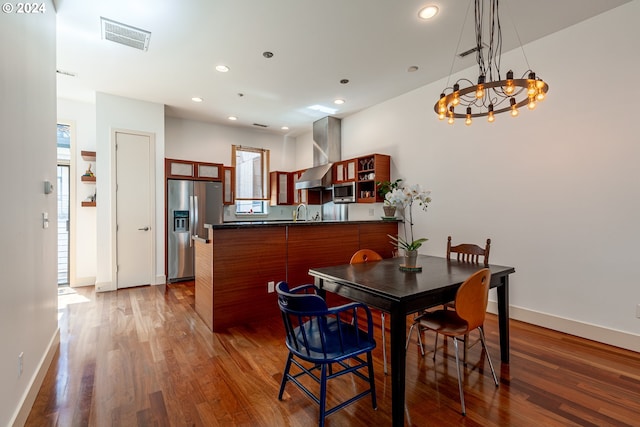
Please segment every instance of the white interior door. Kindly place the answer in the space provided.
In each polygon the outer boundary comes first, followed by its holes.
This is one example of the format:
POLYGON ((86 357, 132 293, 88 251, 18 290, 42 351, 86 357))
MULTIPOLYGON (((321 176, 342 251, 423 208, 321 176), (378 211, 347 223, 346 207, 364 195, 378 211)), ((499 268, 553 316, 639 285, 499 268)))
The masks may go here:
POLYGON ((116 273, 117 289, 149 284, 153 284, 154 270, 154 238, 155 232, 151 226, 155 225, 154 210, 154 193, 153 142, 150 135, 115 131, 116 147, 116 233, 117 249, 116 260, 117 264, 116 273))

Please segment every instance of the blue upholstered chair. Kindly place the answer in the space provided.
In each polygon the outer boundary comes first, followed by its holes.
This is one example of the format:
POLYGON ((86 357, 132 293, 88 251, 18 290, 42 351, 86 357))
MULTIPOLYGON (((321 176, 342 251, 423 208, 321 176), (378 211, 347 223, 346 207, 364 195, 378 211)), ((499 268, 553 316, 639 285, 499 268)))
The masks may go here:
POLYGON ((278 397, 281 401, 287 381, 292 382, 319 405, 319 426, 324 426, 325 417, 370 394, 373 408, 377 409, 372 353, 376 345, 374 338, 371 313, 366 305, 359 303, 351 303, 333 308, 328 308, 324 299, 316 293, 315 285, 303 285, 289 290, 287 282, 279 282, 276 287, 279 307, 281 311, 286 335, 286 345, 289 351, 278 397), (351 398, 327 410, 326 403, 327 381, 346 374, 353 374, 363 380, 367 387, 351 398), (297 379, 305 374, 319 384, 319 393, 315 393, 297 379), (296 373, 291 372, 292 365, 297 366, 296 373))

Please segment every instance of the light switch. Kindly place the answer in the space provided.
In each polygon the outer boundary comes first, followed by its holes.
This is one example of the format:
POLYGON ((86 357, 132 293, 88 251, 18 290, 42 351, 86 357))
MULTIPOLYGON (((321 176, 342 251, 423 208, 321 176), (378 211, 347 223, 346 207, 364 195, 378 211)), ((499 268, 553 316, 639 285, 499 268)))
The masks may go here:
POLYGON ((43 212, 42 216, 43 226, 44 229, 48 228, 49 224, 48 212, 43 212))

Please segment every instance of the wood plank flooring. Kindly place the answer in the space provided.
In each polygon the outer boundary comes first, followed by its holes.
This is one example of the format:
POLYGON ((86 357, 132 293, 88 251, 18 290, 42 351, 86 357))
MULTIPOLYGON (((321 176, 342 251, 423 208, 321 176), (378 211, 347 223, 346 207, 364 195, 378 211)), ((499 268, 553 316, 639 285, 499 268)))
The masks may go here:
MULTIPOLYGON (((212 334, 194 311, 194 287, 192 281, 164 286, 144 287, 96 294, 92 287, 76 289, 75 302, 62 309, 60 319, 61 343, 26 424, 32 426, 317 426, 318 407, 292 384, 288 383, 283 402, 276 399, 287 353, 280 318, 271 319, 230 329, 224 333, 212 334)), ((501 364, 499 357, 497 321, 489 314, 485 327, 490 352, 500 378, 500 386, 496 389, 478 343, 469 350, 469 364, 464 373, 467 417, 461 416, 452 344, 438 350, 436 360, 432 360, 433 335, 426 335, 427 356, 422 357, 416 345, 411 344, 407 353, 406 424, 412 426, 640 426, 640 354, 604 345, 511 320, 511 364, 501 364)), ((390 377, 383 375, 381 346, 374 353, 377 386, 378 410, 372 410, 370 399, 365 398, 327 418, 327 426, 386 426, 391 424, 390 377)), ((345 379, 327 390, 332 399, 358 386, 357 382, 345 379)))

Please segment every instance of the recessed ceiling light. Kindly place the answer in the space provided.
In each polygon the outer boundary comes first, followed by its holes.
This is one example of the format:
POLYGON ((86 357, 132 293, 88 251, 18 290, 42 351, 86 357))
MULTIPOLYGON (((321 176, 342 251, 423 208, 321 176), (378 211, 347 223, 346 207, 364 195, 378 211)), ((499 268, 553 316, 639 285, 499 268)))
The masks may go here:
POLYGON ((289 130, 289 127, 287 126, 283 126, 282 125, 281 130, 289 130))
POLYGON ((198 103, 203 101, 203 98, 199 97, 193 97, 191 98, 193 102, 197 102, 198 103))
POLYGON ((229 115, 228 120, 235 121, 237 120, 237 117, 235 116, 230 116, 229 115))
POLYGON ((434 17, 438 14, 439 10, 437 6, 433 5, 429 5, 424 7, 419 11, 418 16, 422 19, 426 20, 430 19, 434 17))
POLYGON ((224 65, 219 65, 215 67, 216 70, 220 72, 228 72, 230 70, 228 66, 224 65))
POLYGON ((341 105, 345 103, 345 100, 343 99, 335 99, 334 102, 334 104, 339 105, 341 105))

